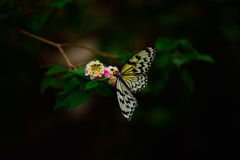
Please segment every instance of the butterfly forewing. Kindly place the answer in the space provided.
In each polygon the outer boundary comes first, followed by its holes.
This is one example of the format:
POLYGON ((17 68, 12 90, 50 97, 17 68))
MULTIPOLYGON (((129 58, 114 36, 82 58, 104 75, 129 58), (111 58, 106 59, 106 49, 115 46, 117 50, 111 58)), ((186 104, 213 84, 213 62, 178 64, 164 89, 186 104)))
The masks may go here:
POLYGON ((118 101, 121 109, 122 111, 123 116, 128 120, 130 121, 130 120, 132 116, 136 106, 137 106, 137 101, 136 99, 130 91, 123 82, 119 79, 118 79, 116 83, 116 88, 118 101))
POLYGON ((121 71, 121 73, 123 77, 123 79, 131 91, 131 92, 136 93, 142 90, 147 84, 147 77, 146 73, 147 73, 151 65, 151 63, 155 56, 156 52, 154 48, 149 47, 139 52, 130 59, 126 63, 121 71))
POLYGON ((144 50, 141 51, 136 54, 130 59, 126 62, 121 71, 122 75, 127 76, 125 75, 141 74, 146 73, 151 65, 151 62, 155 56, 156 52, 154 48, 149 47, 144 50))

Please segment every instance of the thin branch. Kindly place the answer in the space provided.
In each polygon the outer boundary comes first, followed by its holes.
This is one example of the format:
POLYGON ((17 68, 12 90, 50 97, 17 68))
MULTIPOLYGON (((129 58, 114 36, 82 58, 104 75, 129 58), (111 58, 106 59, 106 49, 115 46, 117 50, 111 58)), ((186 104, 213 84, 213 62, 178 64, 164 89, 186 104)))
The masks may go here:
POLYGON ((82 66, 88 62, 83 62, 85 63, 81 63, 74 66, 77 66, 75 67, 82 66))
POLYGON ((26 31, 19 29, 17 29, 19 32, 33 38, 38 40, 40 41, 56 47, 60 52, 64 58, 67 63, 67 64, 70 70, 71 69, 77 69, 77 66, 80 66, 85 64, 86 63, 82 63, 77 65, 73 65, 70 61, 63 49, 63 47, 76 47, 85 49, 90 51, 101 56, 108 58, 114 59, 118 59, 120 57, 113 55, 109 55, 105 53, 95 50, 91 48, 86 47, 81 45, 75 44, 66 43, 62 44, 59 44, 43 38, 35 35, 26 31))
POLYGON ((56 43, 43 38, 35 35, 23 30, 19 29, 18 28, 19 33, 20 31, 21 33, 33 38, 48 44, 53 46, 58 47, 58 44, 56 43))
POLYGON ((73 44, 65 43, 63 44, 59 44, 63 47, 77 47, 85 49, 90 51, 94 53, 102 56, 108 58, 114 59, 118 59, 120 57, 113 55, 109 55, 105 53, 95 50, 91 48, 88 48, 88 47, 76 44, 73 44))

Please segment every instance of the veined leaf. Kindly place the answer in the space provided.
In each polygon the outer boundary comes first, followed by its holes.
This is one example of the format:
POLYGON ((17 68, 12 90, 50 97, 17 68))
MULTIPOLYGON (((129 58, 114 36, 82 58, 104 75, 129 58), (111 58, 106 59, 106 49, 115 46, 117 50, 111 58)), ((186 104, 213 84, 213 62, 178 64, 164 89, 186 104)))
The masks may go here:
POLYGON ((56 80, 54 77, 48 76, 46 77, 42 80, 41 87, 41 93, 43 96, 44 91, 49 87, 53 85, 55 85, 53 84, 57 81, 56 80))
POLYGON ((72 92, 62 92, 58 93, 58 94, 55 107, 54 106, 54 110, 61 108, 64 108, 69 106, 70 104, 70 93, 72 92))
POLYGON ((34 12, 32 16, 29 18, 27 22, 28 22, 27 25, 31 31, 32 30, 34 32, 38 32, 47 19, 48 16, 45 14, 39 13, 39 11, 35 11, 37 12, 34 12))
POLYGON ((204 54, 203 55, 199 54, 197 57, 197 60, 200 60, 209 62, 214 63, 215 62, 210 55, 204 54))
POLYGON ((63 85, 64 91, 67 92, 65 91, 70 91, 74 89, 74 87, 75 89, 77 85, 78 87, 79 83, 78 80, 74 77, 75 78, 70 78, 66 80, 65 81, 63 85))
POLYGON ((171 40, 168 38, 164 37, 160 37, 156 42, 155 44, 157 52, 158 51, 169 51, 177 48, 178 44, 176 41, 172 40, 171 40))
POLYGON ((69 72, 75 73, 82 76, 85 76, 85 73, 84 68, 80 68, 76 70, 70 70, 69 72))
POLYGON ((85 102, 89 99, 91 95, 91 91, 90 90, 86 90, 82 89, 83 90, 77 90, 73 92, 72 91, 71 97, 71 101, 69 111, 85 102))
POLYGON ((76 77, 78 81, 81 85, 86 86, 86 85, 90 80, 87 79, 81 76, 77 75, 76 77))
POLYGON ((45 77, 47 75, 51 75, 55 73, 62 72, 66 72, 67 70, 59 66, 53 66, 52 68, 45 73, 45 77))
POLYGON ((67 73, 69 74, 65 74, 64 77, 63 75, 61 79, 69 78, 71 76, 75 74, 73 73, 67 73))
POLYGON ((104 83, 100 83, 96 88, 97 93, 98 93, 102 96, 106 97, 110 97, 114 95, 113 94, 109 88, 110 87, 107 87, 104 83))
POLYGON ((90 81, 86 84, 85 89, 86 90, 95 88, 98 84, 99 83, 95 80, 91 80, 93 81, 90 81))
POLYGON ((62 9, 65 5, 68 1, 69 3, 69 0, 59 0, 57 1, 52 3, 51 6, 55 7, 60 8, 62 9))

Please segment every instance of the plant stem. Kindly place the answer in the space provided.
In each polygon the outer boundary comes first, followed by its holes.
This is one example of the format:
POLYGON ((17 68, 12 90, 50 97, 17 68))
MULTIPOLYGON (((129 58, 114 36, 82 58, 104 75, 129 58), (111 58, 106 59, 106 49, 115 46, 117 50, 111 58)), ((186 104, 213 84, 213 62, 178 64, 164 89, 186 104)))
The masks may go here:
POLYGON ((77 66, 83 65, 82 63, 74 66, 70 61, 63 49, 63 47, 77 47, 85 49, 90 51, 101 56, 108 58, 114 59, 118 59, 120 57, 113 55, 109 55, 105 53, 95 50, 91 48, 86 47, 81 45, 68 43, 59 44, 43 38, 35 35, 26 31, 19 29, 17 29, 19 32, 33 38, 45 43, 46 43, 53 46, 57 47, 60 52, 64 58, 67 63, 67 64, 70 70, 71 69, 77 69, 77 66))

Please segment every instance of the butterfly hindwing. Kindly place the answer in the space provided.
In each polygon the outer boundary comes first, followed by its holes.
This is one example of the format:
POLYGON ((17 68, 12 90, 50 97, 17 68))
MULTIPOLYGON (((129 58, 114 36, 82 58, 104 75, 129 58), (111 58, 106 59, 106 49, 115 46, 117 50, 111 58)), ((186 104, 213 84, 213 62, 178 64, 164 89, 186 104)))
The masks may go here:
POLYGON ((132 93, 136 93, 142 90, 147 84, 147 76, 145 73, 140 75, 135 75, 123 76, 123 79, 128 86, 131 90, 132 93))
POLYGON ((141 51, 136 54, 126 62, 121 71, 121 72, 123 76, 128 75, 133 75, 146 73, 151 65, 151 63, 155 56, 156 52, 154 48, 148 47, 146 49, 141 51))
POLYGON ((137 105, 137 101, 136 99, 130 91, 122 81, 118 78, 117 82, 116 83, 116 89, 118 101, 123 115, 126 119, 130 121, 131 118, 135 109, 135 107, 137 107, 138 103, 137 105))

